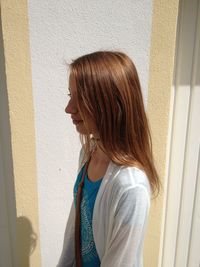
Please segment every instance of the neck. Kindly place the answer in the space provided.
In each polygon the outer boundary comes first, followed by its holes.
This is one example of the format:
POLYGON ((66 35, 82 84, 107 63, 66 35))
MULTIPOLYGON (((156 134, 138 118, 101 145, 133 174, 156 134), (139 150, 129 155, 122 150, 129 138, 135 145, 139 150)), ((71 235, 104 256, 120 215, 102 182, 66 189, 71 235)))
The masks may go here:
POLYGON ((92 157, 94 158, 92 159, 98 163, 100 163, 109 162, 110 160, 106 154, 102 149, 101 146, 102 148, 102 143, 99 141, 97 141, 97 145, 92 157))

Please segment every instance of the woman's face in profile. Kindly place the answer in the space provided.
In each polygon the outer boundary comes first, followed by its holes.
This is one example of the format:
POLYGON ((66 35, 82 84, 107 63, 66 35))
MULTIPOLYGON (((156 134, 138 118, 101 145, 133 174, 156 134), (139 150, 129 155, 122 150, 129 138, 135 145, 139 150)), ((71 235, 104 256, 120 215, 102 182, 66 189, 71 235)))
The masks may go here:
MULTIPOLYGON (((82 118, 82 117, 77 104, 77 96, 75 93, 75 87, 76 85, 74 79, 70 77, 69 82, 69 93, 70 99, 65 109, 65 112, 69 114, 71 114, 71 118, 73 123, 76 127, 77 132, 81 133, 81 134, 93 134, 94 136, 98 136, 96 132, 96 128, 90 117, 88 115, 87 119, 82 118), (89 129, 89 133, 88 132, 86 125, 88 125, 89 129)), ((87 112, 83 113, 86 114, 86 113, 87 112)), ((84 111, 84 106, 83 109, 84 111)))

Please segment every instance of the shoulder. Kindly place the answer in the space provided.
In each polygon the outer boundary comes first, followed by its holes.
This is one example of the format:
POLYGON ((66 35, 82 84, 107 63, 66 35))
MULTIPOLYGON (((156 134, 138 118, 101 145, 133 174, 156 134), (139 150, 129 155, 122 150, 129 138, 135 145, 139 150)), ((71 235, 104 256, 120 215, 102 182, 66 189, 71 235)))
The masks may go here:
POLYGON ((120 166, 115 165, 115 169, 119 170, 116 173, 115 177, 113 177, 112 188, 113 193, 120 195, 132 194, 134 192, 135 195, 139 195, 143 196, 146 195, 150 200, 151 193, 150 184, 147 176, 145 172, 142 170, 136 167, 132 167, 120 166))
POLYGON ((145 172, 142 170, 136 167, 126 167, 122 166, 119 171, 117 177, 117 181, 121 186, 125 186, 129 185, 134 187, 139 186, 143 186, 148 188, 149 186, 149 181, 147 176, 145 172))
POLYGON ((147 217, 148 211, 149 213, 151 194, 150 187, 147 175, 144 171, 135 167, 129 167, 117 166, 118 171, 114 178, 113 175, 113 180, 111 184, 110 204, 110 208, 114 210, 115 218, 117 220, 119 219, 125 221, 123 222, 128 222, 145 221, 147 217))

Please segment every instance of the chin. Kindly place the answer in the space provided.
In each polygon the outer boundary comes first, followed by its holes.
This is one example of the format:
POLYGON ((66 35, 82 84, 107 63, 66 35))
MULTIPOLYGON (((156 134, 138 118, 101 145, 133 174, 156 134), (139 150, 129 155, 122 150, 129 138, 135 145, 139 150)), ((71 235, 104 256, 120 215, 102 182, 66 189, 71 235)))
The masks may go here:
POLYGON ((76 131, 81 134, 87 134, 87 131, 83 124, 83 123, 76 125, 76 131))

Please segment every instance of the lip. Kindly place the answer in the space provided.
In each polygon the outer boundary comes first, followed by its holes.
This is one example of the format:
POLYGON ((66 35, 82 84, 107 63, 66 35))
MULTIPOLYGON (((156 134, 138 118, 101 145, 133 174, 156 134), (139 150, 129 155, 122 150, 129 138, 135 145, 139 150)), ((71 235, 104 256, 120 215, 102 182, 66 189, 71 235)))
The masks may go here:
POLYGON ((83 122, 83 120, 74 120, 73 118, 72 122, 73 120, 73 124, 77 125, 83 122))

